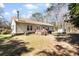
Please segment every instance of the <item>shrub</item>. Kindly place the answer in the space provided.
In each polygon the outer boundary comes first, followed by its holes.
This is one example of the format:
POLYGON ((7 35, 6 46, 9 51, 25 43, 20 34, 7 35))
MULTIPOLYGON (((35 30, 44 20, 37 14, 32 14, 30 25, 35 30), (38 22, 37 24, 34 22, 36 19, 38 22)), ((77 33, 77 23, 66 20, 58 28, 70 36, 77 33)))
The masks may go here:
POLYGON ((12 30, 6 29, 2 31, 1 34, 9 34, 11 31, 12 30))

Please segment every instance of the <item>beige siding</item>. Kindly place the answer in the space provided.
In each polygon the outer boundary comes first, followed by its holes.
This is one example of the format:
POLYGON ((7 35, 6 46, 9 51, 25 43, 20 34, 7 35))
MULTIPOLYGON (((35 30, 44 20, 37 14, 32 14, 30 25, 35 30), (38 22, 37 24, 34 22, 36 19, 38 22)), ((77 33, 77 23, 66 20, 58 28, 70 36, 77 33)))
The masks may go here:
POLYGON ((16 27, 17 31, 16 29, 17 33, 25 33, 23 32, 27 31, 27 24, 25 24, 17 23, 17 27, 16 25, 17 29, 16 27))
MULTIPOLYGON (((49 29, 52 29, 52 27, 47 26, 41 25, 29 24, 17 23, 16 28, 17 29, 16 32, 19 33, 23 33, 28 32, 27 29, 27 25, 33 26, 32 27, 32 31, 34 31, 38 28, 37 27, 41 30, 43 27, 48 28, 49 27, 49 29)), ((31 31, 30 29, 29 31, 31 31)))
MULTIPOLYGON (((39 25, 29 24, 27 24, 17 23, 17 33, 23 33, 28 32, 27 29, 27 25, 33 26, 32 27, 32 31, 34 31, 38 28, 36 27, 39 27, 39 25)), ((29 31, 30 31, 30 30, 29 29, 29 31)))

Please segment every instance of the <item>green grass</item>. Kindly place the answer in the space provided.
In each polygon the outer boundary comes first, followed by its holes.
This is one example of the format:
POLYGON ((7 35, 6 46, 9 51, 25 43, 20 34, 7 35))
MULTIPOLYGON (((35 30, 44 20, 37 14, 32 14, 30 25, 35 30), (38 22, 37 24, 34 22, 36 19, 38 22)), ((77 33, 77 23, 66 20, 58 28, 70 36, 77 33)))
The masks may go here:
POLYGON ((11 38, 11 34, 0 34, 0 40, 7 39, 11 38))

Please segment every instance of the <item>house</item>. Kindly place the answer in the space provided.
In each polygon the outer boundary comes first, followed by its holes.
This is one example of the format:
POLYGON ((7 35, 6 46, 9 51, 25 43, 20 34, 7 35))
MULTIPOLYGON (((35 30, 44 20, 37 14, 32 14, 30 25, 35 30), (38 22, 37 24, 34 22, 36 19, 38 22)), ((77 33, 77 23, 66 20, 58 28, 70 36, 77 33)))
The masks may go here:
POLYGON ((12 17, 11 25, 12 33, 13 34, 19 34, 24 33, 35 32, 37 28, 38 29, 40 30, 44 28, 51 29, 52 31, 53 27, 51 24, 47 23, 40 22, 31 20, 30 19, 20 18, 19 19, 16 17, 12 17))

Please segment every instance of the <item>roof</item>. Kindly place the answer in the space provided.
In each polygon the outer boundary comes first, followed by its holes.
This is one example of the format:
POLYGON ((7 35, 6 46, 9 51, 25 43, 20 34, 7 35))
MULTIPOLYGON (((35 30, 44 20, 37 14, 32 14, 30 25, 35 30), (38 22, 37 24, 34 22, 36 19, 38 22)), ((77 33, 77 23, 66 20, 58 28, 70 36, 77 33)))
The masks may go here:
POLYGON ((51 24, 42 22, 30 20, 31 19, 22 18, 21 17, 18 21, 16 17, 13 17, 13 20, 17 23, 23 23, 34 24, 43 25, 50 26, 54 26, 52 25, 51 24))

